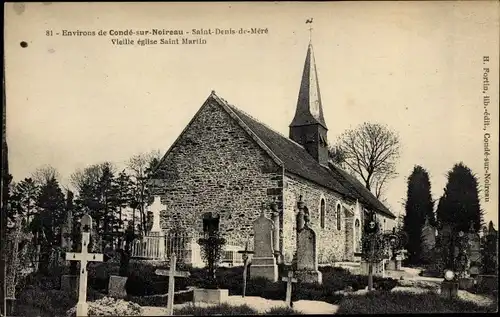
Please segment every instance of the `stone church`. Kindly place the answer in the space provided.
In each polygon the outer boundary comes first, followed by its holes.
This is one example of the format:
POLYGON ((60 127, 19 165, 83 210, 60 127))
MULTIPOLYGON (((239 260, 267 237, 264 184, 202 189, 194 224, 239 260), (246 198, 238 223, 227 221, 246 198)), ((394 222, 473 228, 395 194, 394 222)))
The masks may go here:
MULTIPOLYGON (((388 230, 396 217, 355 178, 329 161, 327 137, 328 128, 325 121, 312 45, 309 43, 302 76, 295 115, 289 127, 289 138, 285 137, 212 92, 204 103, 161 160, 155 171, 151 184, 152 193, 160 198, 166 210, 161 211, 161 228, 165 231, 181 229, 190 232, 202 232, 202 215, 207 212, 220 216, 220 230, 230 245, 243 247, 253 234, 252 222, 260 215, 262 203, 275 202, 279 213, 279 250, 285 262, 290 263, 295 252, 297 203, 301 198, 308 209, 311 227, 316 231, 319 263, 324 264, 336 261, 354 261, 356 253, 360 251, 360 241, 365 213, 370 210, 375 211, 379 222, 388 230)), ((272 212, 270 208, 265 214, 270 218, 272 212)))

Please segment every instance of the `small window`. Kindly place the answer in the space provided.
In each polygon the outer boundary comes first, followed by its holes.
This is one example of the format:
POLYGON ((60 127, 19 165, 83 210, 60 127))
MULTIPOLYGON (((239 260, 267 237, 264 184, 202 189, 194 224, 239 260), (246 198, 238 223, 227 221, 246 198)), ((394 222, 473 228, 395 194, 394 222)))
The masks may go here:
POLYGON ((320 224, 322 229, 326 228, 325 227, 325 200, 323 199, 321 199, 320 208, 320 224))
POLYGON ((337 230, 341 230, 341 206, 340 204, 341 203, 337 204, 336 214, 337 230))

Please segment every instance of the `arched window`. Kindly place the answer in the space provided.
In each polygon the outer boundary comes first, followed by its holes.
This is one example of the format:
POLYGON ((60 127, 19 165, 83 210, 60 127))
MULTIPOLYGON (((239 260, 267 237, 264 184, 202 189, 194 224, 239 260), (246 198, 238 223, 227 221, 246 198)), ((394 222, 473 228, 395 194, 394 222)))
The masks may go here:
POLYGON ((337 203, 336 214, 337 230, 341 230, 341 207, 340 202, 338 205, 337 203))
POLYGON ((325 200, 323 199, 321 199, 320 208, 320 225, 323 230, 325 227, 325 200))

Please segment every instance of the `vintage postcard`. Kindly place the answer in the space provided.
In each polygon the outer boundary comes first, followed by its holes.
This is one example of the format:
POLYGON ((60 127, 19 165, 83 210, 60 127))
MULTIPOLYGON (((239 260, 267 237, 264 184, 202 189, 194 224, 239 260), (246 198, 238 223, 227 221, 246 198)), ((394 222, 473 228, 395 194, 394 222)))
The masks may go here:
POLYGON ((371 1, 309 2, 5 3, 4 132, 2 158, 2 315, 31 316, 281 314, 495 312, 498 305, 498 154, 500 9, 498 1, 371 1))

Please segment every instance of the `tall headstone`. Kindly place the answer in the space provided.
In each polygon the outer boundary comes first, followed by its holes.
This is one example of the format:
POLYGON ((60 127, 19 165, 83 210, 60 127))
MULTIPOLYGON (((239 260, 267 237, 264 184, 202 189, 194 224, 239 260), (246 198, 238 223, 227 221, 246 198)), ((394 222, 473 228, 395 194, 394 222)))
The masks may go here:
POLYGON ((71 208, 73 197, 73 193, 69 190, 67 195, 66 212, 66 218, 61 232, 62 236, 61 242, 61 246, 64 251, 71 251, 73 242, 72 243, 72 239, 71 234, 72 236, 73 223, 72 208, 71 208))
POLYGON ((273 238, 273 248, 275 257, 278 264, 282 262, 282 255, 280 251, 279 241, 280 237, 280 219, 279 214, 276 203, 274 202, 272 203, 271 204, 272 216, 272 220, 274 225, 273 238))
POLYGON ((296 276, 299 281, 307 283, 322 283, 322 275, 318 268, 318 262, 316 238, 316 234, 314 230, 309 227, 309 223, 308 221, 304 223, 304 227, 298 232, 297 249, 297 267, 296 276))
POLYGON ((261 214, 254 222, 254 254, 252 262, 252 269, 250 273, 252 277, 264 277, 274 282, 278 281, 278 266, 277 266, 273 248, 273 239, 274 225, 273 221, 265 216, 265 209, 264 205, 261 214))
POLYGON ((468 247, 469 271, 469 275, 476 276, 480 273, 481 261, 480 235, 473 230, 473 223, 471 223, 471 227, 468 234, 468 247))

